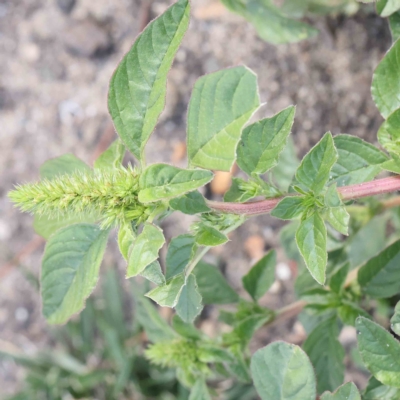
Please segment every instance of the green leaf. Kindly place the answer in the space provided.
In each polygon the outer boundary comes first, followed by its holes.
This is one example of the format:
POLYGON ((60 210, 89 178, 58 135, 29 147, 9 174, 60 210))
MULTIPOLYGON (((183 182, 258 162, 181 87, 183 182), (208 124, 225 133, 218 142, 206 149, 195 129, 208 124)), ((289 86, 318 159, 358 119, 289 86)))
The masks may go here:
POLYGON ((158 261, 154 261, 146 267, 145 268, 140 274, 142 276, 159 286, 165 284, 166 282, 165 276, 163 275, 161 267, 159 262, 158 261))
POLYGON ((361 396, 357 388, 354 383, 350 382, 345 384, 340 387, 333 393, 325 393, 322 395, 320 400, 361 400, 361 396))
POLYGON ((379 64, 374 72, 371 89, 373 98, 377 107, 382 115, 385 119, 393 112, 400 107, 400 41, 396 41, 379 64))
POLYGON ((300 216, 307 208, 303 205, 304 201, 304 197, 300 196, 287 196, 279 202, 275 208, 271 211, 271 215, 275 217, 280 219, 287 220, 294 219, 300 216))
POLYGON ((297 157, 296 150, 292 139, 289 135, 286 146, 280 155, 278 163, 270 172, 271 178, 282 191, 288 191, 288 189, 293 180, 296 171, 300 163, 297 157))
POLYGON ((181 211, 183 213, 191 215, 210 211, 210 208, 208 207, 204 198, 198 191, 194 191, 183 195, 183 196, 175 198, 170 200, 169 204, 171 208, 177 211, 181 211))
POLYGON ((296 243, 310 273, 319 284, 323 285, 325 282, 327 259, 326 242, 327 244, 327 231, 323 220, 319 214, 316 212, 301 222, 296 232, 296 243))
POLYGON ((392 36, 392 40, 393 42, 397 41, 400 37, 400 12, 398 11, 394 13, 389 17, 389 24, 392 36))
POLYGON ((350 264, 351 263, 347 262, 335 269, 329 281, 329 286, 333 292, 340 294, 342 290, 346 280, 348 274, 350 269, 350 264))
POLYGON ((214 304, 228 304, 238 302, 239 297, 235 290, 229 285, 224 277, 218 269, 214 266, 201 261, 198 263, 193 272, 196 277, 198 288, 203 300, 203 305, 214 304))
POLYGON ((190 392, 190 395, 188 400, 211 400, 211 397, 208 390, 206 383, 203 378, 199 378, 195 383, 190 392))
POLYGON ((43 304, 43 313, 49 323, 59 324, 63 323, 84 307, 85 300, 91 293, 97 283, 99 270, 106 246, 109 231, 101 230, 97 225, 85 224, 75 224, 62 229, 55 233, 49 240, 46 246, 42 262, 41 285, 41 293, 43 304))
POLYGON ((334 136, 334 143, 338 153, 338 159, 331 171, 331 180, 337 182, 338 186, 342 186, 365 182, 373 179, 382 170, 379 165, 387 160, 387 156, 381 151, 372 145, 357 137, 345 134, 334 136))
POLYGON ((135 318, 143 328, 145 331, 149 340, 156 343, 162 341, 174 340, 177 336, 165 320, 161 317, 156 308, 148 299, 137 293, 137 288, 135 283, 133 293, 135 300, 135 318))
POLYGON ((400 344, 392 335, 379 325, 363 317, 359 317, 356 321, 356 327, 358 331, 358 347, 363 361, 365 365, 375 378, 386 385, 400 388, 400 344))
POLYGON ((213 173, 209 171, 197 169, 198 170, 186 170, 166 164, 153 164, 146 168, 141 174, 139 182, 140 189, 138 197, 140 202, 145 203, 158 201, 177 197, 200 187, 211 181, 213 177, 213 173))
POLYGON ((367 261, 372 257, 376 255, 385 248, 387 242, 386 235, 386 230, 387 220, 383 215, 378 215, 373 218, 353 235, 349 239, 346 243, 346 246, 349 260, 351 265, 351 269, 358 267, 367 261))
POLYGON ((75 224, 82 223, 94 223, 100 219, 100 215, 95 215, 87 214, 81 213, 83 214, 78 214, 64 215, 58 218, 54 218, 44 215, 35 215, 34 218, 33 227, 36 233, 43 237, 43 238, 48 239, 56 232, 62 228, 75 224))
POLYGON ((229 342, 231 345, 239 343, 243 349, 247 346, 256 331, 268 322, 272 321, 275 315, 273 311, 264 307, 262 307, 255 303, 245 301, 241 299, 238 305, 238 310, 235 315, 234 327, 233 331, 226 335, 225 336, 225 341, 229 342))
POLYGON ((262 400, 295 400, 316 399, 316 383, 313 368, 306 354, 298 346, 278 341, 259 350, 252 356, 251 363, 251 371, 255 387, 262 400))
POLYGON ((227 236, 221 232, 214 228, 206 224, 202 223, 203 224, 199 224, 198 229, 196 233, 196 243, 201 246, 217 246, 225 243, 229 240, 227 236))
POLYGON ((64 155, 51 159, 42 164, 40 168, 40 175, 41 179, 49 179, 49 180, 61 175, 67 174, 69 175, 75 172, 84 172, 90 170, 90 167, 78 158, 71 154, 64 154, 64 155))
POLYGON ((396 305, 394 310, 394 314, 391 319, 390 321, 391 323, 391 329, 398 335, 400 335, 400 300, 396 305))
POLYGON ((119 227, 118 236, 118 243, 119 249, 122 255, 125 259, 126 260, 128 260, 129 256, 129 251, 134 242, 136 238, 136 234, 133 230, 132 225, 130 222, 126 222, 119 227))
POLYGON ((259 260, 251 269, 242 279, 243 285, 246 290, 256 302, 267 292, 274 282, 275 278, 276 252, 272 250, 259 260))
POLYGON ((193 89, 188 112, 188 157, 190 165, 216 170, 229 171, 236 157, 236 149, 244 125, 260 105, 258 92, 256 75, 246 67, 242 66, 216 72, 205 76, 198 79, 193 89))
POLYGON ((125 147, 121 140, 117 139, 95 160, 94 165, 94 169, 110 169, 119 167, 122 163, 123 159, 125 155, 125 147))
POLYGON ((176 52, 188 27, 190 6, 187 0, 179 0, 162 14, 159 18, 152 21, 138 37, 130 50, 124 57, 114 73, 110 82, 108 98, 108 105, 116 130, 129 150, 140 160, 142 160, 144 148, 157 122, 158 118, 164 107, 166 90, 167 75, 176 52))
POLYGON ((194 340, 200 340, 202 337, 202 332, 195 328, 195 326, 191 323, 187 323, 182 320, 178 315, 174 315, 172 321, 172 326, 175 331, 180 335, 183 337, 188 338, 194 340))
POLYGON ((317 384, 318 394, 328 390, 334 390, 343 383, 345 370, 344 359, 345 353, 344 349, 338 340, 339 331, 336 318, 335 316, 320 322, 309 335, 303 345, 303 349, 308 355, 315 369, 317 380, 317 384))
POLYGON ((387 17, 389 16, 400 9, 400 0, 378 0, 376 6, 378 14, 380 14, 382 18, 383 17, 387 17))
POLYGON ((175 307, 177 313, 180 318, 185 322, 193 322, 194 320, 200 313, 203 308, 202 303, 202 298, 198 291, 198 289, 196 281, 196 277, 192 274, 187 277, 186 281, 181 290, 178 301, 175 307))
POLYGON ((371 316, 365 311, 357 305, 357 304, 347 300, 342 300, 342 303, 338 309, 338 314, 344 325, 355 326, 355 322, 357 318, 361 316, 366 318, 371 319, 371 316))
POLYGON ((305 156, 296 172, 296 177, 298 181, 317 194, 322 190, 329 179, 331 169, 335 163, 338 157, 331 133, 327 132, 324 136, 305 156))
POLYGON ((197 248, 195 244, 195 237, 189 234, 185 234, 176 237, 172 239, 169 245, 166 258, 166 279, 168 280, 173 277, 181 273, 182 273, 193 257, 197 248))
POLYGON ((237 149, 237 162, 240 168, 249 175, 256 174, 263 174, 272 168, 277 165, 279 156, 285 146, 293 124, 295 113, 295 107, 291 106, 270 118, 266 118, 246 127, 243 131, 242 136, 237 149))
POLYGON ((368 261, 358 272, 358 281, 364 293, 376 298, 388 298, 400 293, 400 271, 399 267, 400 259, 400 239, 384 250, 379 254, 368 261))
POLYGON ((276 44, 297 42, 314 36, 318 34, 318 30, 309 25, 296 20, 288 18, 269 0, 249 0, 242 2, 235 0, 223 0, 223 4, 230 10, 242 16, 254 26, 259 36, 264 40, 271 43, 276 44))
POLYGON ((385 149, 391 153, 396 155, 400 155, 400 109, 393 112, 381 126, 378 132, 378 139, 380 143, 385 149))
POLYGON ((135 241, 130 252, 126 277, 129 278, 140 274, 148 265, 157 260, 159 251, 165 242, 162 230, 157 226, 150 224, 145 224, 142 232, 138 236, 135 241))
POLYGON ((325 219, 329 222, 332 227, 344 235, 348 235, 348 228, 350 217, 340 197, 335 184, 329 186, 325 195, 325 204, 327 208, 324 215, 325 219))
POLYGON ((368 383, 368 385, 363 395, 363 400, 398 400, 400 396, 400 389, 383 385, 373 377, 371 377, 368 383))
POLYGON ((146 297, 148 297, 163 307, 168 307, 172 308, 176 306, 182 288, 185 283, 185 278, 182 274, 176 276, 167 282, 165 285, 157 287, 146 294, 146 297))

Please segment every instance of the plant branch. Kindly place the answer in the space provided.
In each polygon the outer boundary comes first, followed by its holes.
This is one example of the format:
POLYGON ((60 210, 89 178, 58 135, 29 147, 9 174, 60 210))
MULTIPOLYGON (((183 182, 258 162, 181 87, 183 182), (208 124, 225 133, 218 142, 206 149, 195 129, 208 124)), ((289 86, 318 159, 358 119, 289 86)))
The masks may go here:
POLYGON ((303 300, 299 300, 297 301, 292 303, 276 311, 276 315, 274 319, 270 322, 265 325, 271 326, 276 325, 299 314, 304 308, 307 304, 307 302, 303 300))
MULTIPOLYGON (((354 200, 360 198, 383 194, 388 193, 395 192, 400 190, 400 176, 391 176, 393 177, 384 178, 359 184, 340 187, 337 189, 343 200, 354 200)), ((207 202, 208 206, 214 210, 222 212, 245 215, 256 215, 270 213, 284 197, 281 197, 260 201, 244 203, 234 203, 210 201, 207 202)), ((399 203, 400 205, 400 199, 398 199, 399 203)))

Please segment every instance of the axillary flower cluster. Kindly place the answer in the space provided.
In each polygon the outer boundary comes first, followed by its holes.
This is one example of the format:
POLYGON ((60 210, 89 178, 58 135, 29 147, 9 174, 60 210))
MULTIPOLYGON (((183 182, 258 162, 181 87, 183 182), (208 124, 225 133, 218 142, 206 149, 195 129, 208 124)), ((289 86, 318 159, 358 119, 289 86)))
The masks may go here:
POLYGON ((51 218, 61 218, 72 215, 98 217, 103 229, 129 221, 139 224, 147 220, 154 209, 154 205, 148 206, 138 202, 139 182, 139 172, 131 166, 125 168, 121 166, 114 169, 106 170, 98 170, 78 171, 72 174, 61 175, 53 179, 44 179, 37 183, 21 185, 9 193, 10 199, 23 211, 42 216, 47 216, 51 218))

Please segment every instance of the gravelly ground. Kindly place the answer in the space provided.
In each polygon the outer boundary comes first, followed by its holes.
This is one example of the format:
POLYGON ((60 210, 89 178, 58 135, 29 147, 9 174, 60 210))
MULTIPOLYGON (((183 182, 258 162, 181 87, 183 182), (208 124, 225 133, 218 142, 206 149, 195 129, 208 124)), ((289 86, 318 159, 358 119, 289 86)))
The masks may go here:
MULTIPOLYGON (((113 70, 138 33, 143 8, 139 0, 96 0, 77 0, 71 11, 67 12, 73 0, 0 0, 0 267, 28 244, 34 236, 31 217, 15 211, 5 196, 14 183, 37 180, 39 166, 48 159, 70 151, 87 162, 92 162, 92 154, 104 133, 111 129, 106 107, 107 84, 113 70)), ((373 70, 390 44, 390 37, 385 22, 376 16, 360 14, 351 18, 322 18, 314 22, 322 33, 311 41, 275 47, 260 40, 250 26, 240 18, 225 11, 216 1, 197 0, 192 2, 194 18, 169 76, 167 106, 148 148, 148 161, 174 162, 183 167, 182 146, 185 136, 186 109, 193 84, 200 75, 233 65, 245 64, 258 73, 261 99, 268 104, 258 113, 259 117, 271 115, 291 104, 297 104, 297 117, 293 131, 299 154, 303 154, 328 130, 359 135, 373 142, 381 120, 371 98, 369 88, 373 70)), ((46 326, 40 314, 40 303, 38 295, 17 267, 0 274, 0 343, 30 352, 47 343, 46 326)), ((233 242, 211 254, 214 259, 223 261, 228 278, 235 287, 240 287, 240 278, 249 267, 251 259, 259 257, 261 250, 277 246, 277 223, 267 216, 250 222, 231 237, 233 242), (244 251, 238 244, 246 243, 244 251)), ((6 392, 12 392, 22 377, 21 371, 8 363, 0 365, 0 397, 6 392)), ((265 342, 278 336, 295 341, 302 335, 298 325, 289 324, 281 329, 261 333, 259 340, 265 342)), ((292 298, 291 283, 286 281, 276 285, 275 292, 265 299, 273 306, 283 305, 292 298)), ((189 219, 180 217, 168 220, 164 227, 167 237, 183 232, 189 219)), ((23 267, 38 276, 42 246, 23 259, 23 267)), ((151 7, 151 17, 156 16, 169 5, 156 0, 151 7)), ((116 247, 112 241, 106 263, 115 263, 116 247)))

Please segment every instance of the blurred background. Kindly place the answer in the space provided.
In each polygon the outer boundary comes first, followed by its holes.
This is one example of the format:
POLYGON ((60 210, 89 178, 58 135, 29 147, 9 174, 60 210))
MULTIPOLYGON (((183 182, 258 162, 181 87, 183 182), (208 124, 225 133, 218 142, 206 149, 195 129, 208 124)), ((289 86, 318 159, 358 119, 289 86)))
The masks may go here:
MULTIPOLYGON (((37 399, 103 398, 116 399, 186 398, 169 371, 151 370, 142 356, 139 344, 147 339, 140 334, 134 314, 132 297, 137 289, 124 279, 124 263, 118 252, 115 236, 109 242, 100 283, 83 316, 60 328, 49 327, 42 318, 38 281, 44 241, 34 233, 31 217, 15 210, 7 198, 7 193, 15 184, 38 180, 40 166, 45 160, 70 152, 90 164, 107 147, 116 136, 107 111, 107 94, 108 82, 117 64, 144 26, 168 7, 172 2, 141 0, 0 0, 0 354, 9 353, 15 357, 0 357, 0 398, 37 399)), ((291 104, 298 105, 293 136, 298 155, 302 155, 327 131, 357 135, 373 143, 382 120, 371 98, 370 87, 373 70, 391 43, 387 21, 365 9, 352 16, 323 16, 308 21, 320 30, 319 36, 307 41, 277 47, 260 40, 251 24, 229 12, 216 0, 193 0, 191 24, 169 75, 166 108, 147 148, 149 162, 162 161, 184 166, 186 162, 185 144, 186 110, 193 84, 199 76, 230 66, 245 64, 258 74, 261 100, 266 103, 258 113, 258 118, 270 116, 291 104)), ((266 215, 249 222, 232 235, 230 243, 211 252, 208 260, 218 264, 232 286, 241 292, 241 277, 266 250, 277 247, 279 259, 276 283, 262 301, 273 308, 288 304, 293 298, 293 281, 297 266, 286 259, 279 247, 279 222, 266 215)), ((301 344, 305 334, 301 324, 289 320, 285 325, 258 332, 254 348, 278 338, 301 344)), ((187 215, 167 218, 162 227, 168 239, 185 231, 191 220, 187 215)), ((229 173, 219 173, 206 190, 207 198, 217 198, 230 187, 229 173)), ((216 310, 206 307, 200 322, 202 329, 211 336, 215 330, 216 310)), ((354 330, 345 328, 340 339, 348 346, 355 342, 354 330)), ((365 376, 351 367, 351 360, 347 360, 352 379, 362 384, 365 376)), ((160 310, 166 318, 170 310, 160 310)))

